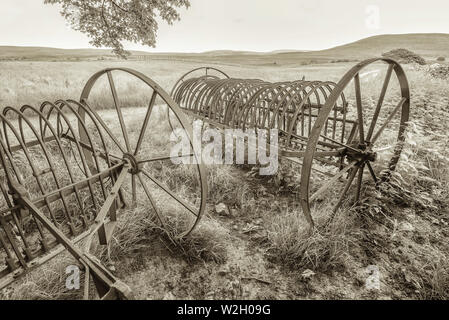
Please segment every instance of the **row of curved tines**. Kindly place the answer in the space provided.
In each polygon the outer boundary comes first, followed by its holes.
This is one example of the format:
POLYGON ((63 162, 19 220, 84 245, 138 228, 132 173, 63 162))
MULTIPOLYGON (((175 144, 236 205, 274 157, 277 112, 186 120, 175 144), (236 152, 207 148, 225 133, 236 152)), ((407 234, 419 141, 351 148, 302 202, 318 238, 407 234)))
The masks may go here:
MULTIPOLYGON (((302 80, 273 83, 255 79, 219 79, 209 76, 186 79, 176 87, 173 94, 175 101, 185 110, 210 122, 228 127, 244 129, 251 128, 278 129, 284 147, 291 148, 293 144, 302 149, 307 141, 319 112, 336 86, 334 82, 306 81, 302 80)), ((328 119, 324 131, 324 135, 342 141, 345 135, 346 125, 347 104, 344 94, 341 94, 328 119)))
POLYGON ((48 252, 58 243, 35 217, 14 201, 10 190, 11 182, 20 184, 26 191, 28 197, 53 223, 56 227, 72 238, 87 230, 107 196, 112 183, 116 177, 116 172, 112 168, 120 166, 110 154, 108 143, 102 133, 97 113, 85 103, 69 100, 59 100, 54 103, 44 102, 39 109, 25 104, 20 110, 7 106, 0 115, 0 271, 0 279, 20 267, 26 269, 31 261, 48 252), (84 138, 80 138, 80 129, 84 138))

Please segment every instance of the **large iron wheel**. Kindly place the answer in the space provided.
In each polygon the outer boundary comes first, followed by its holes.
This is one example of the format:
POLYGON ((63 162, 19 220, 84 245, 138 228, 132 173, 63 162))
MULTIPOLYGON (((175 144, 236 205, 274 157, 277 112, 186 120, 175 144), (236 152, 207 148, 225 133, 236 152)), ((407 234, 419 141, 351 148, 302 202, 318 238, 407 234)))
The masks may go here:
MULTIPOLYGON (((396 61, 389 59, 377 58, 361 62, 350 70, 339 82, 319 112, 308 140, 301 175, 300 200, 303 211, 310 225, 315 225, 311 213, 311 204, 321 197, 329 195, 328 192, 335 192, 329 196, 333 198, 333 212, 337 212, 352 189, 355 181, 354 195, 356 202, 360 199, 366 172, 376 185, 387 179, 390 173, 395 170, 403 148, 407 123, 409 119, 410 95, 408 81, 402 67, 396 61), (377 70, 370 72, 376 72, 386 75, 379 84, 380 93, 376 101, 363 95, 361 80, 362 71, 366 71, 369 66, 376 66, 377 70), (342 108, 337 115, 336 103, 343 92, 351 91, 351 83, 353 87, 353 102, 342 108), (327 134, 329 120, 335 116, 346 120, 340 123, 341 127, 340 134, 332 137, 327 134), (324 167, 324 171, 317 188, 311 180, 311 173, 317 171, 324 167), (392 77, 393 71, 397 77, 397 85, 392 83, 392 77), (366 108, 370 101, 373 108, 366 108), (330 166, 334 168, 333 172, 329 170, 330 166)), ((365 85, 373 87, 373 79, 365 85)))
MULTIPOLYGON (((205 210, 207 191, 206 171, 193 147, 192 140, 192 127, 180 108, 167 93, 152 80, 143 74, 133 70, 124 68, 104 69, 92 76, 85 86, 80 99, 84 108, 79 108, 79 113, 84 125, 79 125, 80 141, 86 141, 87 137, 84 127, 89 127, 87 112, 99 123, 110 147, 110 157, 116 161, 130 163, 130 182, 123 186, 124 202, 128 204, 142 202, 149 204, 162 227, 167 227, 167 222, 171 219, 171 231, 176 231, 179 237, 187 236, 198 224, 205 210), (171 121, 176 121, 177 127, 184 129, 189 140, 191 151, 187 154, 182 154, 178 157, 189 161, 182 164, 174 164, 169 149, 175 142, 171 137, 171 126, 164 114, 165 107, 173 116, 171 121), (113 112, 104 113, 96 106, 109 107, 113 112), (124 83, 120 86, 124 78, 133 82, 126 87, 124 83), (143 97, 135 101, 137 93, 145 92, 143 97), (97 100, 93 96, 96 90, 97 100), (125 90, 126 94, 120 95, 125 90), (141 90, 129 90, 135 88, 141 90)), ((93 163, 92 151, 85 149, 84 154, 88 163, 93 163)))

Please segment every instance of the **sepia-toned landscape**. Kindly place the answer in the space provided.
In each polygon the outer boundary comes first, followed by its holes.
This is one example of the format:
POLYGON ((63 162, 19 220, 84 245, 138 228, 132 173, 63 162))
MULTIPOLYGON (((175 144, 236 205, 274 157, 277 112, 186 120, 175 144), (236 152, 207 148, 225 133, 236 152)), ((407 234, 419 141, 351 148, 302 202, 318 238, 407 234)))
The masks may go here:
MULTIPOLYGON (((397 167, 388 182, 376 187, 366 171, 360 201, 354 202, 355 186, 351 187, 347 197, 335 215, 331 214, 333 202, 342 187, 336 187, 311 206, 317 228, 311 235, 299 201, 300 166, 280 158, 280 169, 274 177, 257 175, 258 165, 206 165, 208 190, 206 210, 196 229, 186 238, 175 237, 183 223, 171 216, 174 210, 156 190, 157 202, 167 211, 168 221, 165 229, 155 223, 154 214, 143 189, 138 189, 137 200, 140 205, 127 207, 119 217, 117 228, 111 239, 109 252, 97 244, 94 251, 115 275, 129 285, 137 299, 446 299, 449 295, 449 210, 449 133, 447 129, 449 118, 449 34, 416 34, 411 35, 378 36, 324 51, 259 53, 249 52, 220 51, 197 54, 150 54, 135 52, 126 60, 116 58, 106 50, 67 50, 46 48, 0 47, 0 109, 9 106, 17 108, 27 104, 38 107, 45 101, 78 99, 86 82, 95 72, 107 68, 131 68, 149 77, 169 94, 178 79, 189 70, 204 66, 218 68, 235 79, 258 79, 271 82, 302 80, 339 81, 353 66, 367 58, 378 57, 394 49, 406 49, 422 58, 422 65, 406 57, 394 56, 404 68, 411 89, 410 117, 403 150, 397 167), (380 289, 371 290, 365 285, 375 266, 380 276, 380 289)), ((82 299, 83 291, 68 290, 65 286, 66 267, 76 262, 64 253, 0 291, 0 299, 82 299)), ((133 144, 137 141, 150 94, 148 90, 127 77, 116 77, 116 85, 122 111, 133 144)), ((169 151, 171 130, 163 100, 156 100, 157 110, 149 120, 146 147, 161 154, 169 151)), ((192 166, 157 168, 159 179, 195 202, 192 166)), ((364 111, 367 116, 373 114, 385 74, 376 63, 361 76, 364 111)), ((111 97, 106 97, 107 86, 101 83, 91 103, 116 136, 121 134, 111 97)), ((397 131, 386 129, 381 141, 385 147, 397 137, 397 131)), ((346 97, 352 104, 356 99, 352 90, 346 97)), ((397 100, 387 98, 385 103, 393 108, 397 100)), ((392 83, 392 90, 398 89, 397 83, 392 83)), ((76 126, 76 117, 69 120, 76 126)), ((130 182, 123 189, 130 191, 130 182)), ((31 121, 40 122, 30 114, 31 121)), ((76 168, 76 157, 71 160, 76 168)))

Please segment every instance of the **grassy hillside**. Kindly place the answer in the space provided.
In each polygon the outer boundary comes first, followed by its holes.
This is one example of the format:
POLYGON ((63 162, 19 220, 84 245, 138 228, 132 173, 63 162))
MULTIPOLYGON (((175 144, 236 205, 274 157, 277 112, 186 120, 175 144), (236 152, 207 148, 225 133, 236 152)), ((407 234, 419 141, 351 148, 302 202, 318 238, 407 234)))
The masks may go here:
MULTIPOLYGON (((116 58, 109 49, 65 49, 42 47, 31 47, 9 46, 0 46, 0 59, 10 59, 12 58, 22 60, 47 60, 56 59, 60 60, 77 59, 97 58, 102 57, 107 57, 116 58)), ((145 54, 145 52, 132 51, 133 54, 145 54)))
POLYGON ((449 55, 449 34, 401 34, 397 35, 385 35, 375 36, 357 41, 352 43, 315 53, 318 55, 327 55, 334 56, 345 55, 354 57, 369 56, 376 56, 396 48, 405 48, 415 52, 427 58, 449 55))
MULTIPOLYGON (((242 52, 224 51, 195 54, 175 54, 171 57, 189 60, 199 60, 213 62, 240 64, 263 65, 296 65, 346 60, 360 60, 381 55, 393 49, 404 48, 412 51, 430 60, 434 60, 440 56, 449 56, 449 34, 402 34, 398 35, 384 35, 376 36, 364 39, 351 43, 326 50, 316 51, 293 51, 281 50, 269 53, 242 52)), ((155 55, 154 58, 165 58, 160 55, 155 55)))
MULTIPOLYGON (((134 51, 129 59, 140 59, 142 55, 149 55, 151 60, 175 60, 210 63, 257 65, 299 65, 346 60, 359 60, 375 56, 379 56, 383 53, 398 48, 405 48, 415 52, 431 61, 440 56, 449 56, 449 34, 402 34, 400 35, 385 35, 375 36, 337 47, 320 51, 302 51, 280 50, 269 53, 264 53, 241 51, 224 50, 199 53, 154 53, 134 51)), ((53 60, 96 59, 100 58, 115 59, 114 55, 109 50, 101 49, 62 49, 35 47, 10 47, 0 46, 0 59, 37 60, 53 60)))

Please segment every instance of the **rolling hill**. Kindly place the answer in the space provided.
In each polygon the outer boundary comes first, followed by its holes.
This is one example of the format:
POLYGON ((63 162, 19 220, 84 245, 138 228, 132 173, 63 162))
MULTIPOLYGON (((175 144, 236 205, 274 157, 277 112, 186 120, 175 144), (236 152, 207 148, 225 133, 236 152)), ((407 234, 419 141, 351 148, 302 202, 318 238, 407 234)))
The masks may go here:
MULTIPOLYGON (((165 59, 196 60, 204 62, 214 62, 238 64, 266 65, 273 64, 300 64, 306 62, 328 62, 334 60, 357 60, 380 55, 385 52, 398 48, 405 48, 415 52, 428 59, 434 59, 440 56, 449 56, 449 34, 399 34, 395 35, 380 35, 367 38, 348 44, 320 51, 303 51, 281 50, 265 53, 243 51, 221 50, 198 53, 153 53, 141 51, 133 51, 131 59, 140 58, 146 55, 151 59, 165 59)), ((87 59, 93 59, 102 57, 115 58, 109 49, 63 49, 39 47, 22 47, 0 46, 0 59, 42 60, 87 59)))
MULTIPOLYGON (((20 59, 39 60, 52 59, 87 58, 110 57, 115 57, 111 51, 107 49, 66 49, 43 47, 32 47, 10 46, 0 46, 0 59, 11 58, 20 59)), ((132 54, 139 55, 148 54, 147 52, 132 51, 132 54)))
POLYGON ((374 36, 351 43, 326 50, 318 51, 314 54, 321 55, 337 56, 342 55, 353 57, 378 55, 396 48, 404 48, 415 52, 425 57, 432 57, 449 55, 449 34, 400 34, 396 35, 384 35, 374 36))

